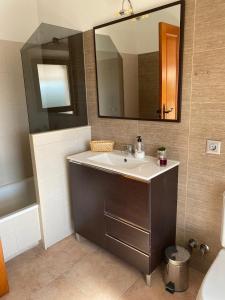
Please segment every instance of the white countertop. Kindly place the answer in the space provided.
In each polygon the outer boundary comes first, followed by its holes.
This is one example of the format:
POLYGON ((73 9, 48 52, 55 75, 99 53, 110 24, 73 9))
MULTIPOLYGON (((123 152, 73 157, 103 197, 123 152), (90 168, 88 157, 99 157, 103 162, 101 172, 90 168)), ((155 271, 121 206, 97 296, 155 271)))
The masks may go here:
POLYGON ((91 166, 102 169, 106 171, 108 170, 111 172, 113 172, 144 181, 148 182, 153 178, 181 164, 177 161, 169 160, 167 162, 167 166, 159 166, 155 157, 147 156, 143 159, 136 159, 132 157, 123 156, 120 151, 114 151, 110 153, 117 159, 121 159, 121 164, 117 165, 111 165, 104 163, 100 161, 93 160, 98 156, 105 153, 87 151, 67 157, 70 162, 85 165, 91 166), (127 159, 129 166, 129 162, 134 162, 136 166, 128 168, 123 166, 127 166, 123 159, 127 159))

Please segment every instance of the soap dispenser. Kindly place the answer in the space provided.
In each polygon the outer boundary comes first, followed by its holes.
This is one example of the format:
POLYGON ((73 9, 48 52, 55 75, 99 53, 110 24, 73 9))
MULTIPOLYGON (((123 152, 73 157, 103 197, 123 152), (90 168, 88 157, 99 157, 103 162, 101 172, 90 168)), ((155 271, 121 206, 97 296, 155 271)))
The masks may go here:
POLYGON ((142 159, 145 157, 144 147, 143 143, 142 138, 141 136, 137 136, 137 140, 135 148, 135 158, 142 159))

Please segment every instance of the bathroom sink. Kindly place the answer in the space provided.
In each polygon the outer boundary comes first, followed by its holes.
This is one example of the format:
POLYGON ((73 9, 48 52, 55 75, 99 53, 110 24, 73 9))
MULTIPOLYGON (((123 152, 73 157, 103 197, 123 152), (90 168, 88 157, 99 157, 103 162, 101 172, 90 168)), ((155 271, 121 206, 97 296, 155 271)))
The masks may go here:
POLYGON ((148 161, 137 159, 136 159, 133 157, 131 157, 113 153, 100 153, 102 154, 98 154, 87 159, 93 162, 103 164, 109 166, 122 168, 129 169, 133 169, 138 167, 144 164, 148 163, 148 161))
POLYGON ((162 167, 158 165, 156 157, 147 156, 143 159, 137 159, 131 155, 124 155, 119 151, 115 150, 112 152, 108 152, 100 153, 89 151, 87 151, 69 156, 68 159, 70 162, 104 169, 105 171, 109 171, 127 176, 132 178, 139 179, 143 181, 148 181, 157 176, 179 165, 179 162, 170 160, 167 161, 167 165, 162 167))

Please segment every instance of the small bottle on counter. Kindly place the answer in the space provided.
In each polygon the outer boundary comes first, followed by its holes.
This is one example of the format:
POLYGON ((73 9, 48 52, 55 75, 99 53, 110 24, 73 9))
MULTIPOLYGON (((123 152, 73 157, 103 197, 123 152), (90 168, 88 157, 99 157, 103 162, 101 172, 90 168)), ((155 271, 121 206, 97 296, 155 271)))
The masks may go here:
POLYGON ((167 156, 166 149, 165 147, 161 147, 157 149, 159 150, 157 152, 158 158, 158 164, 161 166, 166 166, 167 164, 167 156))
POLYGON ((135 149, 135 158, 142 159, 146 158, 145 157, 145 154, 143 141, 141 136, 137 136, 137 139, 135 149))

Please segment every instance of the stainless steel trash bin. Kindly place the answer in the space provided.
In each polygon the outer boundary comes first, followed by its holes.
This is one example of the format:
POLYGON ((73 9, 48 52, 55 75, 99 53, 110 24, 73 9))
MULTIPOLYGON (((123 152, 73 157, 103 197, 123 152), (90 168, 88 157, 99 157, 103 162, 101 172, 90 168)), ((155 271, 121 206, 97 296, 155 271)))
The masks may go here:
POLYGON ((185 248, 178 246, 173 246, 168 248, 167 248, 165 252, 165 260, 164 277, 164 281, 166 285, 166 290, 171 293, 178 292, 182 292, 188 289, 189 285, 189 266, 190 254, 185 248))

